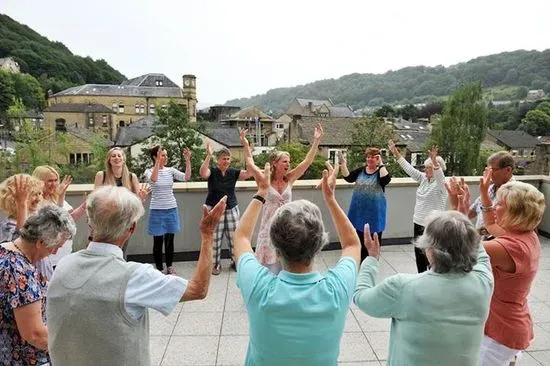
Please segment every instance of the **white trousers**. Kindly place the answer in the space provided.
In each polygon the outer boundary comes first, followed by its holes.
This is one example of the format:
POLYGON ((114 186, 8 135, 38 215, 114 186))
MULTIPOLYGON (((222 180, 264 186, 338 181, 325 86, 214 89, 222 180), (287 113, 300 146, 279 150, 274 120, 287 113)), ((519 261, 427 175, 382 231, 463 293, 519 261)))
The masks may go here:
POLYGON ((508 366, 510 362, 519 360, 521 354, 521 350, 512 349, 505 346, 499 343, 490 337, 484 336, 481 346, 480 355, 480 366, 508 366))

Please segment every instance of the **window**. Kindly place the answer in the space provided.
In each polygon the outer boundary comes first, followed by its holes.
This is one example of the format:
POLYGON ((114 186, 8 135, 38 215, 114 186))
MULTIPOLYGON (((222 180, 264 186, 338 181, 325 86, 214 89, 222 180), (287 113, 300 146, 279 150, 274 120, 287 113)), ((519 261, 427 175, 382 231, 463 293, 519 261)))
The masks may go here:
POLYGON ((166 105, 162 105, 161 108, 163 110, 167 110, 168 106, 166 105))
POLYGON ((140 104, 139 111, 139 113, 143 113, 141 114, 145 113, 145 108, 143 104, 140 104))
POLYGON ((103 127, 107 127, 108 125, 108 116, 106 115, 102 115, 102 125, 103 127))
POLYGON ((65 119, 60 118, 55 120, 55 130, 58 131, 66 131, 66 123, 65 119))
POLYGON ((94 126, 94 119, 93 117, 89 117, 88 123, 89 121, 89 126, 94 126))
POLYGON ((139 104, 135 104, 135 113, 138 114, 140 113, 140 106, 139 104))
POLYGON ((125 121, 121 120, 119 122, 119 126, 121 127, 125 127, 125 121))
POLYGON ((82 164, 87 165, 91 164, 93 161, 93 154, 91 153, 70 153, 69 156, 69 164, 74 165, 78 165, 82 164))
POLYGON ((163 85, 163 81, 161 80, 156 80, 155 83, 156 86, 161 86, 163 85))
POLYGON ((282 123, 276 123, 276 124, 275 128, 278 129, 284 129, 284 124, 282 123))
POLYGON ((118 105, 117 103, 113 103, 112 105, 112 109, 116 114, 118 111, 118 105))
POLYGON ((328 159, 331 163, 333 166, 337 163, 339 162, 338 157, 338 152, 343 151, 340 149, 328 149, 328 159))
POLYGON ((124 105, 123 103, 119 103, 118 108, 118 112, 120 113, 124 113, 124 105))
POLYGON ((155 106, 156 105, 153 104, 149 105, 149 114, 155 114, 155 106))

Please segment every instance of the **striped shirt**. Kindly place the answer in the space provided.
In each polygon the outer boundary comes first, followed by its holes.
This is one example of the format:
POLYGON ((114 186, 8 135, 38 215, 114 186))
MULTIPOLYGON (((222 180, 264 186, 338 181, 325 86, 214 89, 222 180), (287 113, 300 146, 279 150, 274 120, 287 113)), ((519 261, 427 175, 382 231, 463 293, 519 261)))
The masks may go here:
POLYGON ((152 190, 151 195, 150 209, 168 209, 177 208, 177 202, 173 193, 173 184, 175 180, 185 182, 185 174, 178 170, 172 167, 164 167, 159 170, 157 181, 153 182, 151 179, 152 173, 152 169, 148 169, 144 172, 144 176, 147 182, 149 182, 152 190))
POLYGON ((428 179, 425 174, 416 169, 402 157, 396 160, 406 173, 408 175, 414 180, 420 184, 416 193, 416 199, 413 218, 413 223, 423 226, 425 219, 432 211, 439 210, 445 210, 447 205, 447 197, 448 195, 444 185, 445 181, 445 177, 441 168, 433 170, 433 175, 432 179, 428 179))

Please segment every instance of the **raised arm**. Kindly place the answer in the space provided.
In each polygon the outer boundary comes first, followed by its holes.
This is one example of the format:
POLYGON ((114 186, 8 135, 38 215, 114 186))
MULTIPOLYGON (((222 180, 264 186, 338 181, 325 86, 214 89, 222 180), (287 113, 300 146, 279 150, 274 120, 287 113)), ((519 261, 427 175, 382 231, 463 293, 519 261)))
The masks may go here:
POLYGON ((201 178, 206 179, 208 179, 211 173, 210 167, 210 163, 212 155, 212 148, 209 142, 207 142, 206 145, 206 153, 205 158, 200 168, 199 175, 200 173, 201 178))
POLYGON ((431 163, 432 161, 433 173, 436 182, 440 189, 445 189, 444 184, 445 186, 445 178, 442 167, 440 165, 437 159, 439 151, 439 149, 435 144, 429 152, 431 163))
POLYGON ((84 193, 84 198, 82 203, 76 208, 69 211, 70 214, 74 221, 78 221, 83 215, 85 212, 87 205, 87 193, 84 193))
POLYGON ((201 249, 196 268, 193 275, 189 281, 186 289, 180 301, 187 301, 204 299, 207 294, 211 277, 212 266, 213 236, 221 217, 225 211, 227 198, 225 195, 210 211, 204 204, 201 220, 199 226, 201 234, 201 249))
POLYGON ((306 156, 302 162, 288 173, 287 176, 288 181, 291 183, 300 178, 306 171, 309 167, 313 161, 318 151, 318 147, 324 133, 323 129, 320 123, 317 123, 315 127, 314 135, 312 143, 310 148, 306 156))
POLYGON ((188 147, 184 148, 183 152, 185 160, 186 169, 185 170, 185 181, 187 182, 191 180, 192 169, 191 160, 191 151, 188 147))
POLYGON ((376 286, 376 278, 378 273, 379 263, 378 259, 380 250, 380 245, 376 232, 371 239, 370 228, 368 224, 364 227, 364 235, 365 247, 368 249, 369 255, 363 262, 360 269, 357 286, 353 298, 354 303, 364 312, 369 315, 375 317, 398 317, 400 314, 400 306, 401 286, 400 275, 391 276, 376 286))
MULTIPOLYGON (((263 204, 259 199, 253 198, 247 207, 244 213, 241 217, 234 233, 234 251, 235 259, 238 269, 238 262, 242 254, 249 252, 253 252, 251 244, 251 240, 257 220, 262 208, 263 204)), ((265 198, 270 185, 270 164, 266 162, 263 173, 253 162, 248 167, 249 171, 251 171, 257 184, 258 188, 256 195, 265 198)), ((250 163, 251 157, 247 163, 250 163)))
MULTIPOLYGON (((247 138, 246 137, 247 129, 241 129, 239 130, 240 134, 240 140, 243 146, 243 150, 245 158, 245 162, 247 162, 249 158, 252 158, 252 154, 250 146, 247 138)), ((245 180, 249 178, 253 175, 251 171, 248 168, 248 164, 246 164, 246 168, 244 170, 240 170, 238 178, 238 180, 245 180)))
POLYGON ((160 168, 161 158, 163 148, 164 147, 160 146, 157 152, 154 164, 151 172, 150 181, 155 182, 158 180, 158 176, 160 168))
POLYGON ((72 178, 70 175, 66 175, 58 186, 57 188, 58 200, 57 205, 61 207, 63 207, 65 199, 66 192, 69 186, 72 182, 72 178))
POLYGON ((339 164, 341 168, 342 175, 344 178, 348 177, 350 173, 347 166, 347 159, 344 153, 340 150, 339 152, 338 150, 338 156, 339 164))
POLYGON ((389 140, 388 147, 389 151, 393 154, 395 158, 398 163, 408 176, 418 182, 421 182, 424 176, 424 174, 418 170, 413 167, 410 163, 405 160, 400 153, 399 149, 396 146, 394 140, 389 140))
POLYGON ((336 178, 340 167, 337 163, 334 170, 327 160, 327 170, 323 170, 323 177, 321 183, 321 187, 324 199, 330 213, 342 247, 342 257, 348 256, 353 258, 359 267, 360 261, 360 254, 361 250, 360 246, 360 242, 355 229, 342 209, 335 198, 334 194, 336 183, 336 178))
MULTIPOLYGON (((496 218, 492 200, 489 195, 489 188, 490 186, 492 169, 488 167, 484 170, 483 176, 480 180, 479 190, 480 190, 481 211, 482 211, 484 225, 488 232, 492 235, 497 237, 505 234, 507 232, 496 223, 496 218)), ((488 251, 490 256, 489 249, 488 251)))

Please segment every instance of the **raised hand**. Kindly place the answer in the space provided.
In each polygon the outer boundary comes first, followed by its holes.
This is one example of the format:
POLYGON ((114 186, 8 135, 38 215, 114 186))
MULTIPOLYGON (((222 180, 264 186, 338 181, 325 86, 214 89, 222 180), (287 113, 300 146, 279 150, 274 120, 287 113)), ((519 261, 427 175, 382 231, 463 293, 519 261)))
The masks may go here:
POLYGON ((491 182, 492 168, 488 167, 487 166, 484 170, 482 179, 481 177, 480 179, 480 183, 479 185, 480 193, 484 193, 488 192, 491 182))
POLYGON ((325 164, 327 169, 323 170, 323 176, 321 181, 317 188, 321 188, 323 195, 326 199, 334 197, 334 193, 336 184, 336 179, 338 175, 339 171, 339 164, 336 164, 334 169, 328 160, 325 164))
POLYGON ((186 161, 190 161, 191 155, 191 150, 189 148, 185 147, 183 150, 183 154, 186 161))
POLYGON ((247 170, 251 171, 254 178, 256 182, 258 187, 258 191, 266 192, 269 188, 271 184, 271 171, 270 164, 266 163, 263 171, 257 167, 254 163, 252 159, 247 159, 247 170))
POLYGON ((396 158, 400 156, 399 150, 397 148, 394 141, 393 140, 389 140, 388 143, 388 148, 390 151, 396 158))
POLYGON ((14 179, 15 188, 14 197, 17 205, 26 205, 30 197, 29 178, 28 176, 16 175, 14 179))
POLYGON ((342 150, 338 150, 337 157, 338 155, 338 160, 339 164, 344 165, 346 165, 347 161, 346 155, 344 154, 342 150))
POLYGON ((377 165, 378 166, 382 165, 384 164, 382 158, 380 154, 378 154, 374 157, 376 157, 377 165))
POLYGON ((470 206, 470 201, 471 197, 468 185, 464 184, 461 185, 463 186, 459 189, 459 193, 457 196, 458 200, 458 204, 457 209, 460 212, 466 215, 468 215, 469 210, 470 206))
POLYGON ((314 140, 320 141, 323 135, 324 135, 324 131, 322 127, 321 123, 317 123, 315 126, 314 135, 314 140))
POLYGON ((141 183, 141 184, 137 193, 138 197, 142 200, 140 201, 144 201, 151 192, 151 188, 149 184, 147 183, 141 183))
POLYGON ((72 177, 69 175, 65 175, 61 183, 59 184, 57 188, 57 192, 59 196, 64 196, 69 186, 72 182, 72 177))
POLYGON ((206 145, 206 149, 207 155, 212 156, 213 152, 210 142, 207 142, 206 145))
POLYGON ((439 149, 437 145, 433 145, 431 149, 429 151, 429 156, 433 164, 437 163, 436 162, 436 159, 438 155, 439 151, 439 149))
POLYGON ((207 205, 203 205, 203 210, 199 226, 201 234, 209 235, 213 235, 217 227, 221 217, 224 215, 227 200, 227 196, 224 196, 212 209, 208 209, 207 205))
POLYGON ((247 132, 248 134, 248 129, 242 128, 239 129, 240 140, 244 147, 249 145, 248 139, 246 138, 247 132))
POLYGON ((378 259, 380 254, 380 244, 378 236, 377 232, 376 234, 375 232, 372 238, 371 235, 370 228, 369 224, 365 224, 364 227, 364 245, 368 252, 370 256, 375 258, 378 259))

